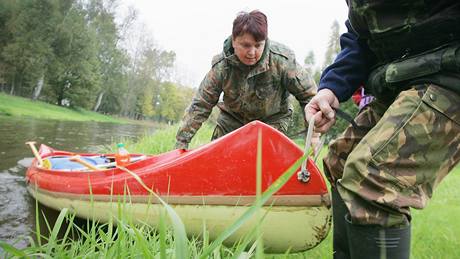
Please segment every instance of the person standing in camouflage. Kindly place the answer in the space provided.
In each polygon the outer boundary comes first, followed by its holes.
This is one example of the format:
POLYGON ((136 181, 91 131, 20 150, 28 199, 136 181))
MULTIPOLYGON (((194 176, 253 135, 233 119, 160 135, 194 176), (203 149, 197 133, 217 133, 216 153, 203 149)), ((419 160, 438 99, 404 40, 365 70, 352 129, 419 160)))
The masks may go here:
POLYGON ((279 43, 267 39, 267 17, 261 12, 256 10, 249 13, 241 12, 233 22, 232 36, 225 40, 223 52, 212 59, 212 67, 201 83, 198 90, 186 112, 176 136, 176 148, 186 149, 191 140, 204 121, 208 118, 214 106, 218 105, 220 112, 212 138, 214 140, 254 120, 259 120, 268 124, 286 134, 291 117, 292 109, 288 99, 290 94, 294 95, 303 108, 316 92, 316 85, 309 75, 296 62, 294 54, 290 49, 279 43), (223 92, 223 101, 218 101, 223 92))
POLYGON ((315 130, 325 132, 335 123, 335 110, 341 102, 347 100, 359 86, 363 85, 377 98, 360 111, 355 119, 358 128, 348 127, 343 134, 330 144, 329 151, 324 160, 324 170, 331 184, 333 210, 333 240, 334 258, 410 258, 410 227, 411 217, 410 208, 421 209, 425 207, 435 188, 460 160, 460 25, 460 2, 456 0, 363 1, 348 0, 349 16, 346 23, 348 31, 340 37, 342 49, 333 64, 323 71, 318 92, 305 108, 306 119, 314 118, 315 130))

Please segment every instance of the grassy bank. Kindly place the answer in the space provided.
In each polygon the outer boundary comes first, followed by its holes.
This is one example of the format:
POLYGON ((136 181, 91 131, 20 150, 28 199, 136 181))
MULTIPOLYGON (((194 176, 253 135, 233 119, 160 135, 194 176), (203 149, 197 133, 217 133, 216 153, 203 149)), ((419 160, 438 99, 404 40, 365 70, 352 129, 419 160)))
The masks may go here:
POLYGON ((29 99, 25 98, 8 95, 0 93, 0 115, 6 116, 23 117, 27 117, 41 119, 69 120, 72 121, 96 121, 101 122, 124 123, 129 123, 129 120, 120 119, 81 109, 79 110, 70 109, 46 103, 38 101, 33 101, 29 99))
MULTIPOLYGON (((114 257, 178 258, 176 240, 180 239, 173 228, 155 230, 151 226, 141 225, 135 225, 127 218, 118 223, 118 227, 112 232, 110 224, 98 225, 91 225, 88 230, 80 228, 72 223, 74 218, 70 215, 61 218, 61 222, 68 220, 72 229, 60 229, 67 233, 75 232, 83 238, 59 240, 54 236, 46 237, 53 241, 41 245, 34 243, 28 248, 18 251, 12 248, 11 255, 34 255, 44 254, 59 258, 88 257, 114 257)), ((456 219, 460 213, 460 182, 460 167, 458 166, 446 178, 440 185, 426 209, 422 211, 413 210, 412 241, 411 258, 460 258, 460 239, 457 232, 460 231, 460 222, 456 219)), ((133 152, 156 154, 170 150, 177 128, 161 129, 151 136, 147 136, 136 143, 129 143, 129 149, 133 152)), ((332 233, 319 245, 312 250, 297 254, 273 256, 266 255, 267 258, 332 258, 332 233)), ((210 242, 206 236, 187 240, 185 246, 191 258, 199 258, 208 246, 210 242)), ((242 246, 238 245, 228 248, 221 245, 217 246, 210 255, 210 258, 233 258, 241 252, 242 246)), ((212 132, 212 126, 205 125, 198 133, 190 147, 195 147, 208 142, 212 132)), ((50 233, 57 233, 60 226, 58 218, 57 230, 51 229, 50 233)), ((244 258, 250 254, 240 254, 244 258)))

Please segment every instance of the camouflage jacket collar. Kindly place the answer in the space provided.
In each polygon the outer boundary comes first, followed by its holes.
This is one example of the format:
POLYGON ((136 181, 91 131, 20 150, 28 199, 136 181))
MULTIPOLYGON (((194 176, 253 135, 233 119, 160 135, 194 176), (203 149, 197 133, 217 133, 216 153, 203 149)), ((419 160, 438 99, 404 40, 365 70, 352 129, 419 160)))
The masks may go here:
POLYGON ((261 58, 256 64, 252 66, 248 66, 242 63, 237 57, 232 46, 232 39, 230 35, 224 42, 223 55, 229 65, 239 68, 244 71, 248 71, 248 78, 249 78, 267 71, 269 70, 269 62, 270 58, 269 57, 270 41, 268 38, 266 41, 263 53, 261 58))

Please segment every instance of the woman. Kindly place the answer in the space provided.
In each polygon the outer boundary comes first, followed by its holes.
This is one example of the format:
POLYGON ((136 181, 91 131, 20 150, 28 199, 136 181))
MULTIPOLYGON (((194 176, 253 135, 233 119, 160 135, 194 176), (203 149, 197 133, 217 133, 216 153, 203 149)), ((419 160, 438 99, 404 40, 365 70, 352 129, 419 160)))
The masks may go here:
POLYGON ((292 113, 292 109, 288 100, 289 94, 293 94, 303 108, 316 92, 316 85, 307 73, 296 63, 294 53, 284 45, 272 41, 267 38, 267 17, 261 12, 256 10, 249 13, 241 12, 233 22, 232 36, 225 40, 222 53, 214 57, 212 61, 212 67, 201 83, 197 92, 186 112, 176 136, 176 148, 186 149, 191 140, 204 121, 208 118, 214 106, 218 105, 220 112, 217 121, 217 125, 213 133, 212 140, 220 137, 254 120, 261 120, 286 134, 292 113), (222 102, 218 100, 223 92, 222 102))

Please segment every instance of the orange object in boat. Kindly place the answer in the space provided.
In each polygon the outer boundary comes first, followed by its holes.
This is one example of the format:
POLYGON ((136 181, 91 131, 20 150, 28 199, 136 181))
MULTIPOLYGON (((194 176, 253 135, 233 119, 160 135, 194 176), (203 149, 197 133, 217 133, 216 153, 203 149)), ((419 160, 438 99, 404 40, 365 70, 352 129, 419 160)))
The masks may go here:
POLYGON ((125 148, 123 143, 118 143, 117 146, 117 153, 115 153, 115 161, 117 166, 120 166, 124 167, 130 164, 130 155, 128 151, 125 148))

